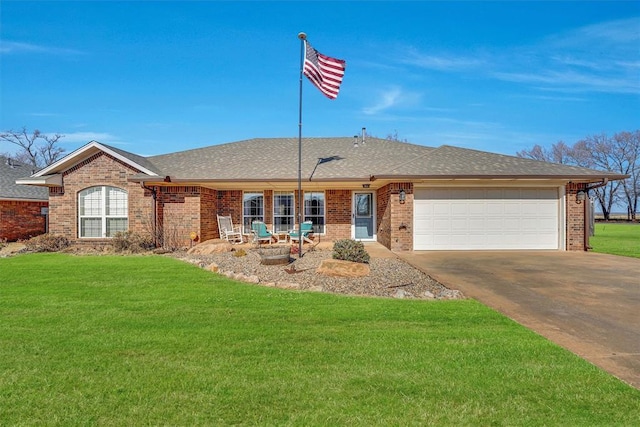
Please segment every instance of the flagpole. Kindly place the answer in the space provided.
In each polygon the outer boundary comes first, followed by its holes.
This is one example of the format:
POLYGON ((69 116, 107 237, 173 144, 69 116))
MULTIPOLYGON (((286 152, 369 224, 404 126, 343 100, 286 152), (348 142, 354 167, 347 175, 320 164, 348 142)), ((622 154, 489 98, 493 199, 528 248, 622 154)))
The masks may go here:
POLYGON ((298 213, 297 217, 298 221, 298 236, 299 242, 298 259, 302 258, 303 240, 301 233, 302 217, 303 203, 302 188, 301 184, 302 180, 302 106, 303 78, 304 59, 306 34, 301 32, 297 35, 301 42, 300 55, 300 67, 299 90, 299 123, 298 146, 298 213))

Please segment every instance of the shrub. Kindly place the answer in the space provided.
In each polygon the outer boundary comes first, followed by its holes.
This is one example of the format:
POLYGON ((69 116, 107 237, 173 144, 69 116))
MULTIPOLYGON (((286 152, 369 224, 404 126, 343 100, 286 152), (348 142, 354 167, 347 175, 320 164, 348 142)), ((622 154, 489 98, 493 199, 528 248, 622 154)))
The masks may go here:
POLYGON ((66 237, 57 235, 47 234, 43 234, 32 238, 24 242, 26 249, 32 252, 57 252, 69 247, 70 243, 66 237))
POLYGON ((145 252, 154 249, 154 243, 150 236, 143 235, 128 231, 126 232, 117 232, 111 240, 111 243, 115 252, 123 252, 136 253, 145 252))
POLYGON ((362 263, 368 263, 370 259, 369 255, 366 251, 362 242, 360 242, 350 239, 342 239, 335 242, 332 255, 333 259, 345 260, 348 261, 362 263))
POLYGON ((240 248, 240 249, 234 251, 233 254, 234 257, 243 257, 247 255, 246 251, 244 249, 240 248))

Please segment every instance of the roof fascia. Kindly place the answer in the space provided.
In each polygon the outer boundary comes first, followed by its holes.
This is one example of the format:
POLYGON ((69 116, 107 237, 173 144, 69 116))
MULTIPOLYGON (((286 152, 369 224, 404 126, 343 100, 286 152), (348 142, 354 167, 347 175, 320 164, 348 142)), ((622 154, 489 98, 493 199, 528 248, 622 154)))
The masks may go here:
POLYGON ((605 178, 612 180, 616 180, 625 179, 629 177, 628 175, 605 173, 601 175, 586 176, 570 175, 423 175, 409 176, 377 175, 371 178, 372 180, 385 179, 383 180, 406 181, 445 180, 553 180, 576 181, 588 183, 595 182, 600 182, 605 178))
POLYGON ((24 178, 16 180, 16 184, 23 185, 32 185, 52 187, 60 187, 63 185, 62 178, 62 174, 51 174, 53 175, 48 175, 36 177, 35 175, 29 178, 24 178))
POLYGON ((128 158, 116 152, 96 141, 91 141, 91 142, 78 149, 54 163, 31 176, 36 177, 40 177, 51 173, 60 171, 60 169, 69 169, 84 160, 93 150, 98 150, 104 152, 126 164, 135 168, 142 172, 152 176, 158 176, 155 172, 151 171, 128 158))

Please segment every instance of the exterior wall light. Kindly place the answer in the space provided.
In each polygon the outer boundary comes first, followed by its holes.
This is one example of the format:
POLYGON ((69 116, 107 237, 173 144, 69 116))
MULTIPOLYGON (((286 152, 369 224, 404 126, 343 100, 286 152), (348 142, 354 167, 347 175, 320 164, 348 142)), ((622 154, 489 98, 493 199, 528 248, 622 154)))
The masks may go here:
POLYGON ((399 200, 400 204, 404 204, 406 200, 406 194, 404 189, 400 189, 399 194, 399 200))
POLYGON ((577 204, 581 204, 586 198, 586 192, 583 190, 579 190, 576 195, 576 202, 577 204))

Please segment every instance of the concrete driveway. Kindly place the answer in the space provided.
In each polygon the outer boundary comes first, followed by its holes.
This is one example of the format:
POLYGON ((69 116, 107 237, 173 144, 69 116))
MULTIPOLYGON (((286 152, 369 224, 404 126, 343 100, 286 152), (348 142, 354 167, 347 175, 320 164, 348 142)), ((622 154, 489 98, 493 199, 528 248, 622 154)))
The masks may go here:
POLYGON ((437 252, 416 251, 396 253, 399 257, 428 274, 448 287, 460 290, 467 296, 478 300, 636 387, 640 389, 640 259, 584 252, 536 251, 475 251, 437 252))

